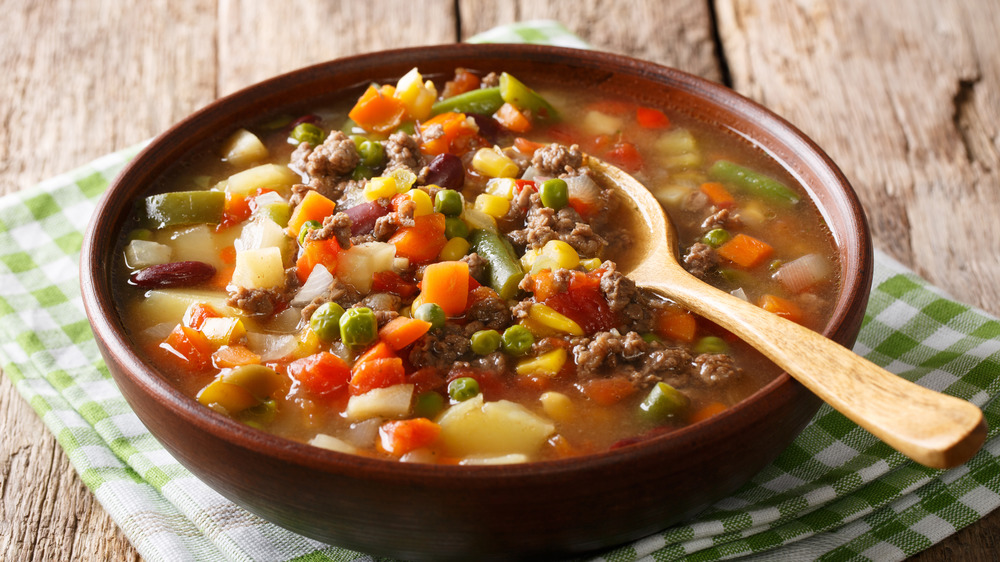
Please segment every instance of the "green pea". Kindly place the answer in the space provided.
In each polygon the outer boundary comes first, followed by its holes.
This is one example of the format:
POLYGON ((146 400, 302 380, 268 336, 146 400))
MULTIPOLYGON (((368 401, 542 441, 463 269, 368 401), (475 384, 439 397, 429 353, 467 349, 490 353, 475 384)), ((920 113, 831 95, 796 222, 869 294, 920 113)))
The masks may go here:
POLYGON ((465 221, 458 217, 447 217, 445 223, 445 235, 448 240, 456 237, 463 238, 467 238, 470 232, 469 228, 465 221))
POLYGON ((434 204, 434 211, 442 213, 447 216, 459 216, 462 212, 464 207, 461 194, 454 190, 448 189, 442 189, 436 193, 434 204))
POLYGON ((313 220, 304 222, 300 229, 298 236, 298 241, 301 247, 305 245, 306 238, 309 232, 313 230, 319 229, 323 226, 319 221, 313 220))
POLYGON ((277 404, 273 398, 260 403, 256 406, 249 408, 239 413, 239 418, 241 422, 249 426, 259 429, 266 429, 273 421, 276 414, 277 404))
POLYGON ((662 342, 662 339, 656 334, 652 332, 648 332, 641 335, 643 340, 648 343, 658 342, 662 342))
POLYGON ((721 338, 714 336, 707 336, 699 339, 693 346, 693 351, 697 354, 719 354, 728 352, 728 344, 721 338))
POLYGON ((520 356, 529 352, 534 342, 534 337, 528 329, 520 325, 513 325, 506 329, 501 338, 503 351, 509 355, 520 356))
POLYGON ((417 395, 414 405, 414 413, 415 417, 422 417, 430 419, 437 415, 444 407, 444 399, 438 392, 432 391, 427 391, 417 395))
POLYGON ((375 171, 370 167, 363 164, 359 164, 352 172, 351 177, 354 180, 360 181, 369 179, 375 176, 375 171))
POLYGON ((448 386, 448 391, 451 398, 456 401, 461 402, 474 397, 479 394, 480 390, 479 384, 474 378, 468 377, 461 377, 450 382, 448 386))
POLYGON ((322 340, 326 342, 334 341, 340 334, 340 320, 345 312, 341 305, 333 302, 327 302, 316 309, 313 313, 310 319, 310 327, 315 334, 322 340))
POLYGON ((491 329, 492 330, 481 330, 473 333, 470 339, 471 348, 473 352, 479 355, 487 355, 497 350, 501 344, 501 336, 499 332, 491 329))
POLYGON ((442 308, 437 303, 424 303, 415 310, 413 316, 414 318, 431 323, 431 329, 439 329, 444 327, 446 320, 446 316, 442 308))
POLYGON ((382 144, 376 141, 366 139, 357 145, 358 152, 361 158, 361 164, 372 169, 376 168, 382 164, 384 157, 384 148, 382 144))
POLYGON ((706 233, 702 238, 702 242, 714 248, 718 248, 728 241, 731 237, 730 233, 724 229, 716 228, 706 233))
POLYGON ((374 313, 370 308, 362 307, 353 307, 344 312, 339 321, 340 332, 343 343, 350 347, 361 347, 372 343, 378 338, 377 321, 374 313))
POLYGON ((568 186, 564 180, 559 178, 552 178, 543 182, 539 189, 539 193, 542 204, 546 207, 558 210, 564 207, 568 204, 569 200, 568 186))
POLYGON ((639 406, 643 418, 655 423, 660 423, 680 413, 688 407, 689 401, 686 395, 664 382, 658 382, 639 406))
POLYGON ((296 141, 296 144, 307 142, 313 146, 317 146, 323 143, 326 135, 320 128, 313 124, 309 123, 300 123, 291 132, 290 137, 296 141))

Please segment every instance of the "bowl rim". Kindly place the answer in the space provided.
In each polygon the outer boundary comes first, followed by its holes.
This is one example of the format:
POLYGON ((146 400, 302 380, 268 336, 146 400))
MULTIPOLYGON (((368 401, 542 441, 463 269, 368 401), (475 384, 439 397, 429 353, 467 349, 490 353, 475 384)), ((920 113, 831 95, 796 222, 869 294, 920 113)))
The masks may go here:
MULTIPOLYGON (((212 135, 204 133, 200 139, 172 148, 183 136, 203 127, 197 123, 262 97, 265 91, 284 88, 344 69, 358 70, 382 60, 397 59, 415 62, 490 54, 512 56, 540 61, 555 59, 571 65, 628 75, 638 79, 665 80, 688 93, 711 101, 713 105, 747 120, 781 142, 786 154, 779 158, 755 138, 736 130, 799 179, 803 170, 792 167, 787 158, 798 160, 824 185, 838 185, 833 202, 850 226, 843 233, 830 230, 843 263, 845 254, 856 258, 857 272, 847 271, 842 262, 841 289, 833 314, 822 333, 830 338, 843 337, 851 330, 849 312, 866 304, 871 283, 873 251, 868 223, 857 195, 840 169, 815 142, 789 122, 763 106, 725 86, 691 74, 659 64, 613 53, 529 44, 450 44, 404 48, 355 55, 319 63, 263 80, 218 99, 197 110, 156 137, 119 173, 98 203, 87 229, 80 256, 80 279, 84 305, 96 337, 129 378, 146 392, 155 396, 174 413, 215 437, 286 461, 329 472, 363 471, 370 475, 403 475, 423 479, 488 478, 496 479, 546 476, 621 463, 640 455, 660 454, 693 444, 727 420, 744 414, 787 385, 801 385, 784 372, 749 396, 716 416, 625 447, 571 458, 506 465, 450 465, 407 463, 331 451, 258 430, 204 407, 174 387, 132 349, 112 296, 110 267, 105 266, 98 242, 119 238, 108 223, 118 215, 108 215, 111 210, 131 207, 114 196, 126 186, 147 174, 147 163, 158 158, 164 163, 155 167, 159 175, 172 164, 168 156, 184 154, 212 135)), ((827 218, 810 185, 802 183, 813 202, 827 218)))

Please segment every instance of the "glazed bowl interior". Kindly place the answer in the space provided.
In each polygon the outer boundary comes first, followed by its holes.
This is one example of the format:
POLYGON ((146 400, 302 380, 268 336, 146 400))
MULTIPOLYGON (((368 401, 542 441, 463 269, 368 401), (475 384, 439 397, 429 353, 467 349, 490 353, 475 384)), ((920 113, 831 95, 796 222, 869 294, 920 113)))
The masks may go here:
POLYGON ((154 140, 119 176, 101 202, 83 245, 81 276, 85 304, 106 361, 121 390, 148 428, 180 462, 218 491, 258 515, 311 537, 352 548, 410 558, 532 557, 585 552, 644 536, 690 515, 737 488, 780 453, 815 413, 819 401, 784 373, 738 405, 706 421, 628 447, 584 457, 507 466, 458 467, 395 463, 328 451, 261 432, 209 410, 175 389, 133 349, 114 297, 114 271, 106 259, 120 249, 120 234, 138 199, 181 162, 220 141, 223 134, 273 115, 312 107, 357 95, 366 84, 398 78, 416 65, 426 75, 444 76, 457 67, 510 72, 528 82, 555 83, 631 100, 685 115, 733 136, 771 157, 801 183, 829 226, 839 256, 841 287, 825 335, 849 347, 858 333, 871 282, 871 241, 861 206, 841 172, 813 142, 778 116, 725 88, 675 70, 619 56, 586 51, 522 45, 453 45, 392 51, 332 61, 268 80, 210 104, 154 140))

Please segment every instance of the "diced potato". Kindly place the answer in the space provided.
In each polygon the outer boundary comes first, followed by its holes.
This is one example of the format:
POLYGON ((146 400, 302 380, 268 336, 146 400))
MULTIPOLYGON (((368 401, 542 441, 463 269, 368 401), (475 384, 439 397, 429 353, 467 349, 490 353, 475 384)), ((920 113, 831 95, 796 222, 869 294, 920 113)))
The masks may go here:
POLYGON ((245 129, 240 129, 230 136, 222 146, 221 151, 223 158, 228 162, 236 166, 241 167, 266 159, 268 156, 268 150, 256 135, 245 129))
POLYGON ((284 229, 272 220, 264 216, 255 216, 242 230, 240 237, 233 242, 237 252, 272 247, 278 248, 281 252, 282 258, 286 258, 291 251, 290 238, 286 236, 284 229))
POLYGON ((234 343, 243 338, 246 334, 246 330, 240 318, 228 317, 204 319, 201 328, 201 332, 217 347, 234 343))
POLYGON ((358 450, 356 447, 338 438, 325 434, 317 434, 309 443, 314 446, 338 452, 353 454, 357 454, 358 450))
POLYGON ((587 113, 582 120, 581 127, 587 134, 595 136, 598 135, 613 135, 621 130, 623 126, 623 122, 620 118, 612 116, 596 110, 592 110, 587 113))
POLYGON ((392 270, 395 257, 395 246, 389 243, 377 242, 370 242, 356 245, 338 255, 337 271, 336 275, 363 294, 367 294, 371 289, 374 273, 392 270))
POLYGON ((237 251, 235 268, 232 279, 232 284, 249 289, 271 289, 284 287, 286 278, 281 251, 276 247, 265 247, 265 248, 237 251))
POLYGON ((432 81, 424 81, 417 68, 413 68, 398 81, 394 96, 402 101, 405 106, 410 117, 416 120, 425 120, 430 117, 433 104, 437 98, 437 91, 432 81))
POLYGON ((172 253, 171 247, 157 242, 136 239, 131 241, 125 249, 125 256, 127 266, 132 269, 139 269, 158 264, 167 263, 171 261, 172 253))
POLYGON ((657 189, 652 193, 660 204, 669 207, 678 207, 684 200, 684 199, 694 192, 692 188, 680 185, 667 185, 669 186, 657 189))
POLYGON ((553 423, 533 413, 523 406, 506 400, 484 403, 482 393, 446 410, 436 421, 441 427, 440 442, 449 454, 462 457, 476 456, 533 455, 555 430, 553 423))
POLYGON ((167 243, 172 249, 173 261, 199 261, 209 264, 218 269, 223 266, 219 253, 214 232, 206 225, 202 224, 197 226, 184 227, 174 230, 167 243))
POLYGON ((376 417, 395 418, 400 418, 409 414, 411 407, 414 385, 410 384, 401 384, 383 388, 378 388, 361 395, 353 396, 349 399, 345 414, 348 421, 358 421, 376 417))
POLYGON ((206 303, 220 313, 229 316, 238 316, 238 311, 230 307, 226 303, 228 296, 225 292, 183 289, 154 289, 146 292, 146 298, 139 301, 130 307, 129 314, 143 319, 144 324, 153 325, 168 323, 175 325, 181 322, 188 307, 195 303, 206 303))
POLYGON ((661 154, 665 156, 670 156, 695 152, 699 151, 697 141, 688 129, 678 128, 668 130, 658 139, 654 142, 654 148, 661 154))
POLYGON ((246 197, 261 188, 269 188, 279 192, 287 192, 293 184, 301 181, 300 176, 286 166, 274 164, 265 164, 231 175, 226 182, 225 191, 242 197, 246 197))
POLYGON ((568 396, 562 393, 554 391, 549 391, 541 394, 540 399, 544 413, 551 418, 557 421, 564 422, 568 421, 572 418, 574 409, 572 401, 568 396))

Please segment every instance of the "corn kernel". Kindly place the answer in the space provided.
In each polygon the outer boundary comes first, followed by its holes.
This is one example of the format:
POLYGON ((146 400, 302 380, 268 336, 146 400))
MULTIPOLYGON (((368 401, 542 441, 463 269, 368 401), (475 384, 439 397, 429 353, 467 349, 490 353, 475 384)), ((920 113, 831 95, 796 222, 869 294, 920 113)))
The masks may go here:
POLYGON ((528 249, 521 258, 521 262, 522 266, 525 271, 531 271, 534 263, 541 254, 541 249, 528 249))
POLYGON ((402 101, 405 106, 410 117, 416 120, 425 120, 431 116, 432 106, 437 97, 437 92, 433 82, 429 81, 424 82, 422 77, 417 68, 413 68, 398 81, 394 96, 402 101))
POLYGON ((445 261, 457 261, 467 254, 471 244, 464 238, 456 237, 448 241, 442 249, 439 255, 440 260, 445 261))
POLYGON ((408 169, 404 168, 397 168, 391 172, 391 178, 395 181, 397 193, 405 193, 413 186, 416 181, 416 175, 408 169))
POLYGON ((557 348, 553 350, 536 357, 532 357, 520 360, 515 369, 518 375, 526 376, 529 375, 552 376, 557 375, 564 365, 567 359, 567 351, 563 348, 557 348))
POLYGON ((421 189, 415 188, 408 191, 407 195, 415 205, 414 213, 414 217, 424 216, 433 213, 433 203, 428 193, 421 189))
POLYGON ((587 271, 593 271, 597 269, 601 266, 602 262, 599 258, 590 258, 592 259, 587 259, 580 262, 587 271))
POLYGON ((487 194, 480 194, 476 199, 475 204, 475 208, 495 218, 504 217, 510 208, 510 200, 499 196, 487 194))
POLYGON ((551 256, 547 256, 541 253, 533 261, 529 273, 534 276, 543 270, 553 270, 558 269, 558 264, 551 256))
POLYGON ((571 245, 561 240, 549 240, 543 247, 541 251, 541 256, 552 258, 558 268, 573 269, 577 267, 580 263, 579 255, 571 245))
POLYGON ((495 218, 467 204, 461 216, 471 230, 488 230, 493 232, 497 232, 497 226, 495 218))
POLYGON ((533 304, 529 310, 528 318, 542 325, 557 331, 576 336, 583 336, 584 332, 578 323, 554 310, 550 307, 540 304, 533 304))
POLYGON ((544 393, 540 396, 543 412, 549 417, 556 421, 565 422, 571 420, 573 416, 573 407, 572 400, 566 395, 562 393, 553 391, 549 391, 544 393))
POLYGON ((486 193, 510 200, 513 198, 516 186, 516 182, 510 178, 493 178, 488 181, 485 189, 486 193))
POLYGON ((364 187, 363 194, 368 201, 375 201, 380 199, 393 197, 396 193, 396 181, 391 177, 372 177, 364 187))
POLYGON ((482 148, 476 152, 472 160, 472 166, 474 170, 486 176, 494 178, 501 178, 499 177, 511 178, 516 176, 520 170, 518 166, 509 158, 493 148, 482 148))

